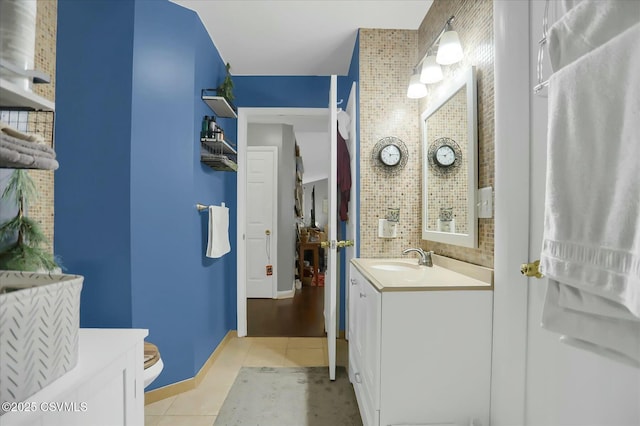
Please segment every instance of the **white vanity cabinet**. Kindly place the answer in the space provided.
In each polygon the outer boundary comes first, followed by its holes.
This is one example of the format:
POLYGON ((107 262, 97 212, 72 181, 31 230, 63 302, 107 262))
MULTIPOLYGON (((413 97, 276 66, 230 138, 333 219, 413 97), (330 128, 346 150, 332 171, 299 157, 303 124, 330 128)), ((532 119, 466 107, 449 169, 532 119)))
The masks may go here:
POLYGON ((0 426, 93 426, 144 425, 144 396, 143 363, 144 339, 148 334, 148 330, 138 329, 79 329, 79 355, 76 367, 21 403, 17 403, 10 411, 0 417, 0 426))
POLYGON ((378 425, 379 404, 380 346, 381 294, 368 284, 366 280, 352 265, 349 304, 349 376, 354 388, 364 425, 378 425))
POLYGON ((354 387, 364 426, 384 426, 411 424, 447 423, 468 425, 472 419, 478 425, 489 426, 492 301, 491 287, 482 290, 461 286, 461 289, 431 289, 426 286, 384 288, 373 284, 351 263, 351 280, 349 288, 349 377, 354 387))

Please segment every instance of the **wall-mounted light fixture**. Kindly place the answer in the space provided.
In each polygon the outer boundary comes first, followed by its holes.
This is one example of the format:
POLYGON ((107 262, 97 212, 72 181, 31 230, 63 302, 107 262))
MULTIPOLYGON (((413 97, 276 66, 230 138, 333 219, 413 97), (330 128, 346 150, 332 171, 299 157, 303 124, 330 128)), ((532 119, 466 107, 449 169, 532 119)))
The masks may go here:
POLYGON ((427 89, 425 85, 420 81, 420 73, 414 68, 414 72, 410 79, 410 80, 407 92, 407 97, 414 99, 422 98, 427 95, 427 89))
POLYGON ((444 65, 450 65, 459 62, 463 57, 463 52, 458 33, 451 28, 451 21, 455 18, 452 16, 445 26, 445 31, 441 35, 436 59, 437 63, 444 65))
POLYGON ((443 79, 443 75, 442 70, 440 64, 436 62, 436 57, 432 55, 428 55, 424 61, 422 65, 420 80, 422 83, 429 84, 437 83, 443 79))
POLYGON ((407 95, 410 98, 420 98, 426 96, 427 92, 425 84, 431 84, 439 82, 443 79, 443 73, 440 65, 450 65, 459 62, 463 57, 463 52, 457 32, 453 30, 451 23, 455 20, 455 16, 452 15, 447 21, 442 29, 434 40, 428 47, 426 53, 416 66, 410 80, 407 95), (435 57, 432 50, 437 43, 438 47, 435 57))

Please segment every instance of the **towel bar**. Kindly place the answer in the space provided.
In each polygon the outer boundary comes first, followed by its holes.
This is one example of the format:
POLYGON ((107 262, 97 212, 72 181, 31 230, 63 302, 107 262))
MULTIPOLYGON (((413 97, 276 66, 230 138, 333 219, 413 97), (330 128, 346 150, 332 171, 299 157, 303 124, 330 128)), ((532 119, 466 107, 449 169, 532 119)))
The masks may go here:
POLYGON ((549 80, 543 78, 543 66, 544 50, 548 40, 548 20, 549 4, 549 0, 545 0, 545 8, 543 20, 543 27, 542 38, 538 41, 539 46, 538 50, 536 71, 537 77, 537 85, 533 89, 534 94, 545 97, 548 97, 542 94, 543 89, 547 88, 549 80))
MULTIPOLYGON (((200 212, 208 210, 209 206, 199 203, 196 204, 196 209, 200 212)), ((225 203, 223 201, 221 204, 221 207, 225 207, 225 203)))

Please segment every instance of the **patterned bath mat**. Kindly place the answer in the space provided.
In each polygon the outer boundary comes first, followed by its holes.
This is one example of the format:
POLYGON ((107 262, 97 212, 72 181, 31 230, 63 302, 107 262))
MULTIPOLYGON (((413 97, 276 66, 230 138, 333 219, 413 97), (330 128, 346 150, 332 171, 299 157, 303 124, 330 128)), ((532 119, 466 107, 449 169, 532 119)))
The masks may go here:
POLYGON ((294 368, 242 367, 216 419, 214 426, 349 426, 361 426, 362 424, 353 388, 343 367, 336 367, 336 380, 332 382, 328 379, 328 367, 298 367, 294 368))

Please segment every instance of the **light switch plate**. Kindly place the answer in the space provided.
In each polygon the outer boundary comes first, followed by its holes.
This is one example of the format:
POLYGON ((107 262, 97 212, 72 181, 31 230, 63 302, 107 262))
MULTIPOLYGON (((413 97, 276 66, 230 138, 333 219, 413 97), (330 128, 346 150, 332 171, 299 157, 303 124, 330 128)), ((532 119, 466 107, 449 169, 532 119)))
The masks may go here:
POLYGON ((486 187, 478 190, 478 194, 477 199, 478 200, 477 209, 478 218, 493 218, 493 191, 492 187, 486 187))

